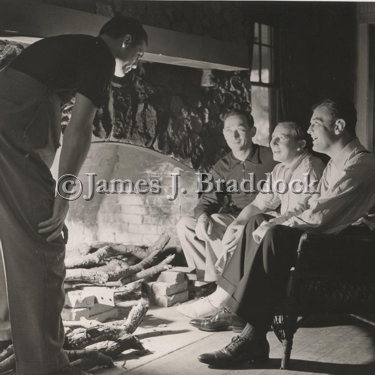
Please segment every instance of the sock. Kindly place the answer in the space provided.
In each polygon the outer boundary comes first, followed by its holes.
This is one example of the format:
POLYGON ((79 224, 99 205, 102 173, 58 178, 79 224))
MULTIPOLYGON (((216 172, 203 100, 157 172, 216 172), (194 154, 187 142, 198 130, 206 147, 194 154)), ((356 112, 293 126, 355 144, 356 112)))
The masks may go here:
POLYGON ((254 332, 254 327, 248 323, 247 323, 245 327, 241 333, 240 336, 246 339, 249 339, 253 336, 254 332))
POLYGON ((230 295, 223 289, 218 286, 215 292, 208 297, 209 301, 214 307, 219 308, 223 308, 229 300, 230 299, 230 295))

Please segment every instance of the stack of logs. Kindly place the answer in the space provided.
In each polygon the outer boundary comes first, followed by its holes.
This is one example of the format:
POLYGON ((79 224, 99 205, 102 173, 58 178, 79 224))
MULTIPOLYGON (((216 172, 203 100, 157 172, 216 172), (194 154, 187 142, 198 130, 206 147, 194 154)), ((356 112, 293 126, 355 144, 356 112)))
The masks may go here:
MULTIPOLYGON (((110 367, 114 366, 113 359, 124 351, 130 349, 145 350, 141 342, 133 334, 142 321, 149 308, 149 299, 143 288, 144 280, 172 267, 168 264, 173 260, 174 255, 170 255, 161 261, 161 253, 171 237, 163 233, 156 243, 148 248, 132 245, 97 242, 90 245, 84 244, 68 249, 65 262, 67 269, 65 288, 67 292, 79 290, 90 287, 96 287, 111 288, 114 298, 114 306, 132 306, 126 319, 103 323, 93 320, 82 319, 78 321, 64 321, 66 337, 64 347, 72 365, 86 371, 97 366, 110 367)), ((0 353, 0 373, 15 371, 15 359, 12 345, 0 353)))

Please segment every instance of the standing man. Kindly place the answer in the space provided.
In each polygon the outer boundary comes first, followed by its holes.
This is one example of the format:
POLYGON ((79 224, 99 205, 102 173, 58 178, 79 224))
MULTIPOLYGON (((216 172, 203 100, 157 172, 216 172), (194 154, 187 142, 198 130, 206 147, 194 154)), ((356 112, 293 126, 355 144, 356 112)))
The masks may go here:
MULTIPOLYGON (((17 370, 17 374, 82 374, 79 370, 72 368, 62 347, 64 340, 64 331, 60 315, 65 300, 63 285, 65 274, 64 260, 67 231, 62 234, 69 203, 66 196, 55 195, 55 184, 50 171, 56 150, 59 146, 60 130, 61 102, 57 94, 61 91, 76 90, 75 102, 70 123, 65 131, 59 166, 59 176, 78 174, 90 148, 93 120, 114 75, 123 76, 137 65, 145 50, 148 40, 147 34, 140 23, 135 19, 119 16, 112 19, 103 26, 98 37, 83 35, 64 35, 43 39, 26 48, 0 75, 0 167, 2 179, 0 186, 0 231, 8 291, 9 310, 17 370)), ((0 300, 1 312, 6 301, 0 300)))
POLYGON ((371 211, 375 204, 375 156, 364 148, 356 137, 355 130, 357 115, 353 102, 341 99, 333 100, 326 99, 314 106, 310 126, 308 132, 313 140, 313 150, 326 154, 331 157, 318 186, 319 195, 313 195, 306 210, 299 215, 290 218, 281 224, 270 226, 258 245, 253 237, 253 231, 259 218, 255 215, 246 226, 238 247, 217 284, 230 296, 226 305, 231 311, 248 322, 242 332, 225 348, 216 352, 203 354, 198 358, 202 362, 214 366, 232 366, 251 361, 266 361, 269 356, 269 346, 266 336, 276 307, 285 290, 290 270, 295 264, 299 240, 304 232, 325 233, 336 234, 342 231, 350 233, 353 229, 351 225, 371 211))
MULTIPOLYGON (((231 186, 235 182, 239 186, 243 180, 249 180, 252 174, 256 183, 267 178, 266 173, 271 172, 276 163, 273 159, 271 149, 254 144, 251 139, 255 134, 256 130, 252 116, 241 110, 232 110, 224 116, 224 126, 223 133, 226 141, 232 152, 217 162, 211 170, 212 181, 223 180, 221 192, 213 191, 202 195, 194 211, 195 217, 183 217, 177 225, 177 233, 189 267, 195 267, 198 278, 206 281, 216 281, 220 275, 215 265, 222 252, 222 239, 227 228, 241 211, 245 207, 256 198, 256 192, 247 192, 240 188, 235 192, 231 192, 231 186)), ((212 311, 212 306, 208 299, 203 299, 195 311, 191 311, 190 305, 181 305, 176 309, 181 313, 192 318, 206 316, 205 311, 212 311)), ((244 186, 249 190, 249 185, 244 186)))

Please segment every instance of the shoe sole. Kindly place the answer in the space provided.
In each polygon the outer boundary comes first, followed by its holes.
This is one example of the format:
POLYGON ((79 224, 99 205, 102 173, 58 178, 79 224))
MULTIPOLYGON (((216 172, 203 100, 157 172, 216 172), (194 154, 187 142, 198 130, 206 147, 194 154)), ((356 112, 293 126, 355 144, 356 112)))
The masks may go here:
POLYGON ((218 328, 214 328, 210 329, 208 328, 200 327, 192 326, 202 331, 211 332, 215 332, 228 331, 232 330, 235 333, 241 333, 245 327, 245 326, 240 327, 236 326, 230 326, 218 328))
POLYGON ((250 363, 253 364, 262 364, 268 361, 269 359, 269 355, 265 355, 267 356, 263 356, 252 358, 240 357, 235 361, 229 364, 224 364, 226 363, 220 364, 215 364, 199 361, 201 362, 210 365, 207 367, 212 368, 229 369, 250 363))

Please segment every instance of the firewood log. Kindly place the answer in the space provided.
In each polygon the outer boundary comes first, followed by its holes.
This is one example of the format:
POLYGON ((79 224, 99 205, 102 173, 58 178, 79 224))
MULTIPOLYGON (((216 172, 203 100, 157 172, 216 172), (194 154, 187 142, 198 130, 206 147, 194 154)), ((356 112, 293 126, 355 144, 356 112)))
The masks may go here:
POLYGON ((0 362, 0 374, 6 373, 7 372, 16 368, 16 363, 15 356, 13 353, 12 355, 0 362))
POLYGON ((112 327, 104 326, 98 326, 96 327, 91 327, 87 329, 83 328, 79 328, 75 329, 71 332, 66 335, 69 345, 73 348, 79 349, 84 348, 88 345, 102 341, 111 340, 115 340, 122 332, 121 328, 116 329, 112 327))
POLYGON ((107 282, 108 280, 108 275, 104 272, 98 271, 94 269, 68 269, 66 273, 65 283, 66 282, 84 282, 96 284, 103 284, 107 282))
POLYGON ((163 233, 153 245, 145 249, 144 247, 133 245, 125 245, 120 243, 104 242, 95 242, 90 245, 90 252, 99 249, 103 247, 110 247, 113 255, 117 254, 126 256, 130 255, 134 255, 139 259, 144 259, 150 254, 156 251, 158 252, 162 250, 166 246, 170 239, 170 235, 163 233))
POLYGON ((142 344, 137 337, 129 334, 125 334, 121 336, 115 341, 102 341, 98 343, 89 346, 85 349, 91 350, 95 350, 103 353, 111 358, 114 358, 126 350, 132 349, 141 350, 145 349, 142 344))
POLYGON ((105 273, 113 272, 118 270, 123 269, 138 263, 140 261, 137 257, 133 256, 128 256, 130 257, 125 257, 122 259, 112 258, 108 259, 105 265, 100 266, 96 268, 98 271, 107 272, 105 273))
POLYGON ((129 277, 119 279, 119 283, 120 283, 124 285, 128 284, 136 280, 143 278, 145 279, 166 270, 170 269, 172 267, 168 264, 174 259, 175 255, 169 255, 168 257, 158 264, 152 267, 137 273, 129 277))
POLYGON ((148 256, 148 254, 144 247, 133 245, 125 245, 120 243, 104 242, 95 242, 90 245, 90 251, 94 251, 100 248, 105 247, 110 247, 113 255, 118 255, 129 256, 133 255, 137 257, 139 259, 143 259, 148 256))
POLYGON ((89 254, 82 256, 67 257, 65 260, 65 264, 66 268, 70 269, 77 268, 90 268, 99 265, 105 258, 109 256, 107 247, 104 247, 91 254, 89 254))
POLYGON ((90 369, 96 366, 113 367, 114 367, 114 363, 110 357, 102 353, 95 351, 89 351, 87 355, 85 355, 81 358, 74 361, 71 361, 71 366, 78 368, 85 371, 90 369))
POLYGON ((115 288, 114 291, 114 302, 116 306, 123 306, 125 305, 121 302, 128 301, 132 301, 139 300, 142 296, 142 284, 144 280, 142 279, 141 279, 127 285, 115 288))
POLYGON ((128 316, 125 323, 124 327, 124 331, 131 334, 135 332, 135 331, 141 323, 149 308, 150 302, 148 297, 145 293, 141 299, 136 306, 133 307, 128 316))
POLYGON ((158 252, 157 253, 164 249, 165 245, 166 246, 170 239, 170 237, 167 233, 163 233, 158 239, 155 243, 146 250, 148 254, 150 254, 154 252, 158 252))

